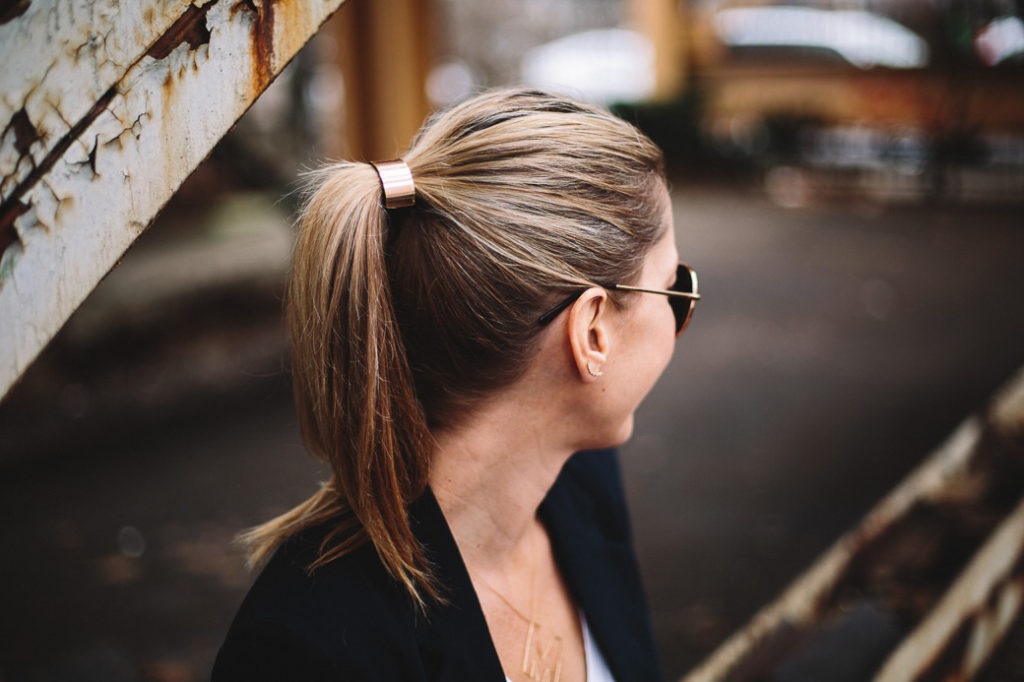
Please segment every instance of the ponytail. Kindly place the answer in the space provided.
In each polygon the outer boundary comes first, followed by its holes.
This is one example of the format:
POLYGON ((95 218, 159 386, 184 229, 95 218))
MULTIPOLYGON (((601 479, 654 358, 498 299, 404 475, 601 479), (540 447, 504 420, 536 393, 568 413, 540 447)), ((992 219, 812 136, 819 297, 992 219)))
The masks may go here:
POLYGON ((290 535, 329 520, 335 522, 310 570, 317 568, 370 541, 390 574, 402 583, 420 607, 425 605, 423 594, 438 598, 425 558, 410 528, 407 508, 426 488, 431 441, 423 411, 417 400, 394 309, 384 257, 388 225, 377 172, 368 164, 338 163, 312 174, 299 228, 287 298, 288 323, 291 336, 294 392, 303 438, 312 455, 328 464, 333 474, 312 497, 290 511, 242 534, 241 541, 248 546, 250 565, 261 562, 290 535))

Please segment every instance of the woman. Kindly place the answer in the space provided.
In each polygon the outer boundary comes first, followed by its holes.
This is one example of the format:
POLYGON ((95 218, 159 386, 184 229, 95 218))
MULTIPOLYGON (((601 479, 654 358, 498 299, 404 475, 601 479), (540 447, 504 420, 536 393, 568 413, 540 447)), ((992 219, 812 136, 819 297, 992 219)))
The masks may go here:
POLYGON ((214 682, 229 680, 654 680, 659 672, 613 452, 575 452, 615 446, 631 436, 634 410, 665 367, 696 300, 696 277, 678 261, 661 153, 631 125, 588 105, 531 90, 485 92, 430 119, 402 160, 378 164, 340 163, 318 171, 303 210, 288 297, 297 407, 307 448, 330 466, 331 477, 309 501, 246 534, 254 562, 273 555, 241 607, 215 664, 214 682))

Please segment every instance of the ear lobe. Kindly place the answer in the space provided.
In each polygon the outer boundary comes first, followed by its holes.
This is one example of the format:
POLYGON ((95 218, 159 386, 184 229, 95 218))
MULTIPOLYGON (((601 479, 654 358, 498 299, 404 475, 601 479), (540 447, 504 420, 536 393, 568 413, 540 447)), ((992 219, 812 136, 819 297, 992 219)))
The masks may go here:
POLYGON ((586 291, 569 309, 567 328, 571 350, 577 373, 586 384, 597 380, 601 373, 600 369, 608 357, 610 342, 608 322, 608 308, 611 304, 606 290, 595 287, 586 291))

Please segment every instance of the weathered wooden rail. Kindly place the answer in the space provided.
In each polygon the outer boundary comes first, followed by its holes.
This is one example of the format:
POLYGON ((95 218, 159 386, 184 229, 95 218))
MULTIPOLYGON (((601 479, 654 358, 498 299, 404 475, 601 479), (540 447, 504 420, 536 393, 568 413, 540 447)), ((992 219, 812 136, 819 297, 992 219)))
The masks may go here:
POLYGON ((759 680, 840 679, 903 682, 918 680, 972 680, 1019 615, 1024 598, 1024 374, 1022 370, 999 394, 984 415, 967 418, 945 444, 877 505, 857 527, 843 537, 773 603, 763 609, 686 677, 682 682, 735 682, 759 680))
POLYGON ((344 0, 21 0, 0 11, 0 229, 0 399, 21 374, 211 149, 344 0))

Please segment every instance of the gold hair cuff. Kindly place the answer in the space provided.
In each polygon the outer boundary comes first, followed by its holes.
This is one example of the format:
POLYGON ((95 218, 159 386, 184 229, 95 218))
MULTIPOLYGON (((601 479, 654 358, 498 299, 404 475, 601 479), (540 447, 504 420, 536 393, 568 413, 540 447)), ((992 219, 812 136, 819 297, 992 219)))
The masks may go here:
POLYGON ((389 209, 410 206, 415 204, 415 187, 411 172, 407 164, 401 158, 377 162, 370 162, 377 172, 383 188, 385 208, 389 209))

